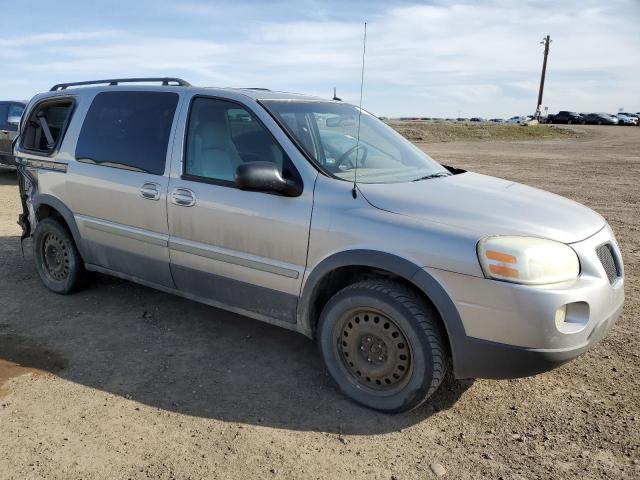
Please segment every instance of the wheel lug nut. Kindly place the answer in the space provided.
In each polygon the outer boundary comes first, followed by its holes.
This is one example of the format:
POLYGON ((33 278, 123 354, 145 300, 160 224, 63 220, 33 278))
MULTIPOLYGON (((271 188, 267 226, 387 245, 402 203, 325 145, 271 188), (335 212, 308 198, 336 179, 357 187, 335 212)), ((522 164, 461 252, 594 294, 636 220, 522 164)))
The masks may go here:
POLYGON ((378 357, 379 362, 380 361, 383 360, 383 357, 379 356, 381 357, 378 357))
POLYGON ((360 349, 362 351, 364 351, 364 346, 361 346, 360 349))

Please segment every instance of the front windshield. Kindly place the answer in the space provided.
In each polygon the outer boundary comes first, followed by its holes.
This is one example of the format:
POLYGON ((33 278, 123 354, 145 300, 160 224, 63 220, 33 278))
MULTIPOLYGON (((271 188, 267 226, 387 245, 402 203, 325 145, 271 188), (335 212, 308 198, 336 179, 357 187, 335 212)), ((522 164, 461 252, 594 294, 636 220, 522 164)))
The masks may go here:
POLYGON ((280 121, 303 149, 326 171, 340 179, 353 181, 357 161, 357 181, 364 183, 396 183, 449 175, 447 170, 391 128, 367 112, 362 110, 359 143, 357 145, 358 127, 358 109, 352 105, 333 102, 295 101, 281 100, 266 100, 262 102, 280 121))

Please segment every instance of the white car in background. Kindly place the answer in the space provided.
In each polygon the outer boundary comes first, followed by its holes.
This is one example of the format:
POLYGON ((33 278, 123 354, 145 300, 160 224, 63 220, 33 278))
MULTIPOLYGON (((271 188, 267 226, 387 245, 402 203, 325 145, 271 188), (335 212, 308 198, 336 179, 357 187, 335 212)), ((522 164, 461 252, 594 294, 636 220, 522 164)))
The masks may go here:
POLYGON ((508 119, 505 123, 509 124, 528 125, 538 124, 537 120, 532 116, 528 115, 529 116, 515 116, 508 119))
POLYGON ((620 114, 617 114, 618 124, 621 125, 630 125, 637 126, 639 121, 637 116, 634 116, 622 113, 618 113, 620 114))

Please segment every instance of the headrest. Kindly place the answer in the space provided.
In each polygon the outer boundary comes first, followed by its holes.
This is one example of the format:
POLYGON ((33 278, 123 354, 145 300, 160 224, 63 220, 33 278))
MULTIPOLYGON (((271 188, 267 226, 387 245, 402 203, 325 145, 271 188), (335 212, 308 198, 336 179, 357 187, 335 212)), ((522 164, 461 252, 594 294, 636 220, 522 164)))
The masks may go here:
POLYGON ((206 115, 201 115, 201 119, 196 131, 201 140, 202 149, 217 149, 226 150, 229 144, 230 136, 228 125, 224 116, 224 112, 214 112, 208 111, 206 115))

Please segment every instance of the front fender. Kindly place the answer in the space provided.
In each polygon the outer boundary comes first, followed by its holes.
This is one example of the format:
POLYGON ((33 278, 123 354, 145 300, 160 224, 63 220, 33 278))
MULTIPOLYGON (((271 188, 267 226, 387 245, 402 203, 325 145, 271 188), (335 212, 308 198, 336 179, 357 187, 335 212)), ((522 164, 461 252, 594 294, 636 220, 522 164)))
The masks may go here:
POLYGON ((416 287, 431 300, 440 315, 446 330, 449 341, 455 371, 456 357, 465 340, 466 336, 463 324, 456 306, 440 283, 424 269, 405 259, 392 254, 370 250, 349 250, 334 254, 321 261, 311 272, 304 283, 298 307, 298 324, 304 332, 312 332, 311 305, 322 279, 332 271, 340 267, 361 266, 385 270, 405 279, 416 287))

